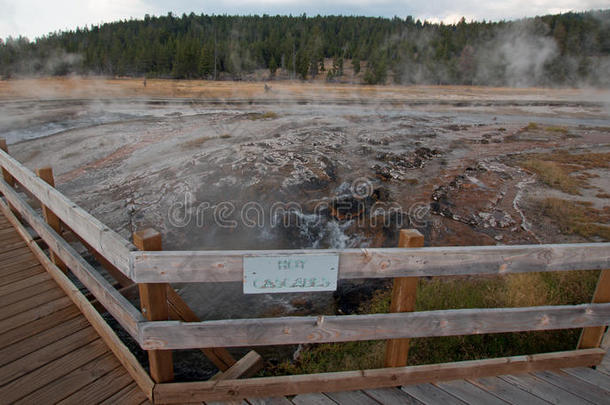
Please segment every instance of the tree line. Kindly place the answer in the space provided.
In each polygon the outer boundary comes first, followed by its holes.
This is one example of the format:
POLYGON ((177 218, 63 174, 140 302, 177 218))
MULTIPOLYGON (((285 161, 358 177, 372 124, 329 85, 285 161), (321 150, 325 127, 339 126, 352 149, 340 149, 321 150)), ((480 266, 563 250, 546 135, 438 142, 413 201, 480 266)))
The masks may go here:
POLYGON ((72 73, 84 75, 133 76, 186 79, 243 79, 253 72, 265 69, 269 78, 279 76, 309 80, 323 73, 326 80, 349 80, 371 84, 390 83, 571 86, 584 84, 610 87, 610 10, 544 16, 513 21, 487 22, 467 22, 463 19, 455 24, 436 24, 407 17, 381 18, 349 16, 238 16, 216 15, 148 16, 140 20, 127 20, 50 34, 31 41, 24 37, 0 39, 0 75, 4 78, 33 75, 64 75, 72 73), (325 61, 332 60, 331 67, 325 61))

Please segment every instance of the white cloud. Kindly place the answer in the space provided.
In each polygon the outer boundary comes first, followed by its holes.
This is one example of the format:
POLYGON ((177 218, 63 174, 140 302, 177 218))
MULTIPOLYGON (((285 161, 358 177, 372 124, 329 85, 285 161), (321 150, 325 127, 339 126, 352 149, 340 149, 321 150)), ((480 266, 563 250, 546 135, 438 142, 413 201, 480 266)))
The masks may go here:
POLYGON ((29 37, 30 39, 56 31, 74 29, 78 27, 129 18, 141 18, 146 13, 154 13, 158 11, 140 0, 107 0, 103 1, 87 0, 80 1, 66 0, 43 1, 29 0, 0 0, 3 12, 0 16, 0 37, 15 36, 21 35, 29 37), (4 11, 6 7, 13 12, 7 15, 4 11))
POLYGON ((457 21, 464 15, 466 19, 489 20, 512 19, 574 10, 579 11, 591 9, 609 8, 608 0, 499 0, 484 2, 472 0, 457 1, 453 0, 341 0, 331 1, 311 0, 307 3, 300 0, 176 0, 172 1, 158 0, 45 0, 0 0, 0 37, 23 35, 32 38, 56 31, 130 18, 142 18, 145 14, 164 15, 171 11, 178 15, 183 13, 248 14, 286 14, 299 15, 303 13, 310 15, 323 14, 363 15, 391 17, 395 15, 402 17, 410 15, 423 20, 451 23, 457 21))

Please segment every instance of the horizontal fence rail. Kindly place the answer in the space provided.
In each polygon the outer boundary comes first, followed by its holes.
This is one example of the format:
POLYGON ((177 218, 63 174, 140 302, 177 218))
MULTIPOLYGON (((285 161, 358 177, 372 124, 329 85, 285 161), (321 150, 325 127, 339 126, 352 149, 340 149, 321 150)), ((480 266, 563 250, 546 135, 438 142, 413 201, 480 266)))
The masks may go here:
POLYGON ((132 275, 135 282, 234 282, 243 280, 243 258, 251 256, 304 255, 335 254, 339 255, 339 279, 437 276, 484 275, 532 272, 582 270, 598 270, 610 268, 610 243, 580 243, 575 244, 521 245, 466 247, 432 247, 412 249, 406 248, 353 249, 339 250, 214 251, 185 251, 131 252, 133 268, 132 275))
POLYGON ((185 349, 203 347, 223 347, 321 343, 349 341, 446 336, 576 328, 606 325, 610 322, 610 303, 557 306, 546 306, 514 308, 466 309, 379 314, 306 317, 290 317, 224 320, 186 323, 173 321, 161 322, 149 322, 140 324, 141 346, 146 349, 185 349))
POLYGON ((146 320, 141 313, 83 258, 62 238, 24 201, 14 189, 7 184, 4 180, 0 179, 0 191, 12 206, 17 210, 57 256, 64 262, 83 284, 134 339, 139 340, 138 333, 138 323, 146 320))
POLYGON ((30 170, 5 152, 0 149, 0 165, 6 170, 29 192, 47 207, 69 227, 77 233, 91 246, 126 275, 130 277, 129 251, 136 250, 133 245, 87 212, 75 204, 54 188, 38 177, 30 170))
POLYGON ((255 397, 273 397, 285 395, 294 395, 313 392, 329 392, 358 390, 464 379, 479 378, 489 376, 526 373, 551 369, 578 367, 585 367, 599 364, 605 353, 602 349, 582 350, 529 355, 428 365, 313 374, 197 382, 160 384, 155 387, 154 392, 155 403, 168 404, 172 403, 179 404, 207 401, 221 401, 255 397))

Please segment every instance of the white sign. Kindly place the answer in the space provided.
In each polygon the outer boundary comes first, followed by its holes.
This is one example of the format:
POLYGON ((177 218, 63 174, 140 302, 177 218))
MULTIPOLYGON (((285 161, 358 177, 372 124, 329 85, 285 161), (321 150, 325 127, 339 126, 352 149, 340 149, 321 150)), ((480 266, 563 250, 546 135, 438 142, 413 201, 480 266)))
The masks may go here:
POLYGON ((244 286, 243 290, 245 294, 298 292, 335 291, 337 287, 339 256, 336 254, 267 256, 244 257, 243 261, 244 275, 244 286))

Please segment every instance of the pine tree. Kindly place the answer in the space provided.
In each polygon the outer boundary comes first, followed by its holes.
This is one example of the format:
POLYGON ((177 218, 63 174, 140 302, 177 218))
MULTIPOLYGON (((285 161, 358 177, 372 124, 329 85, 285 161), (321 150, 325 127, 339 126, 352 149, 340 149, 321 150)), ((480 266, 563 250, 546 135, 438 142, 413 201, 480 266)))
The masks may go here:
POLYGON ((270 74, 272 77, 275 76, 278 66, 276 61, 273 55, 272 55, 269 62, 269 68, 270 74))

